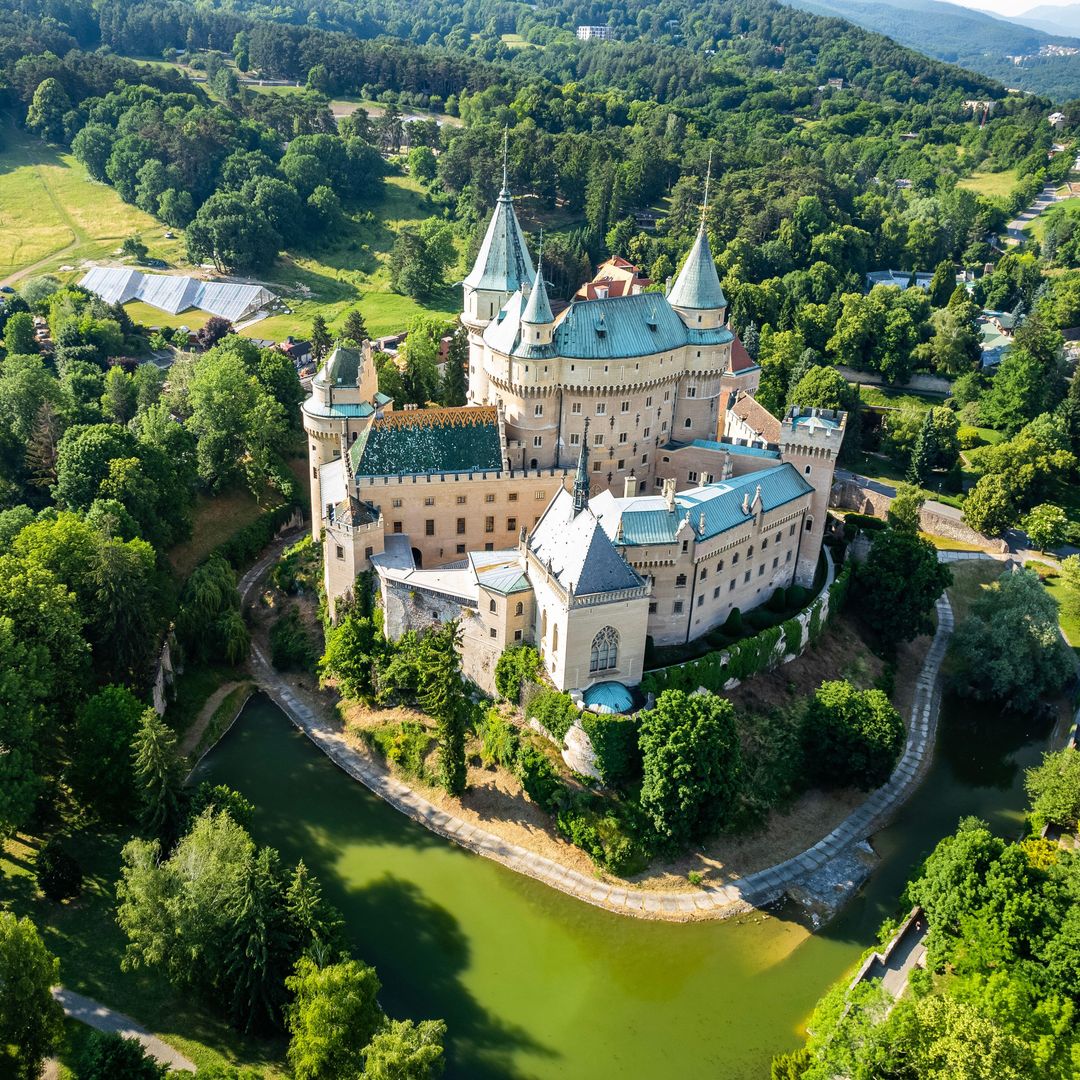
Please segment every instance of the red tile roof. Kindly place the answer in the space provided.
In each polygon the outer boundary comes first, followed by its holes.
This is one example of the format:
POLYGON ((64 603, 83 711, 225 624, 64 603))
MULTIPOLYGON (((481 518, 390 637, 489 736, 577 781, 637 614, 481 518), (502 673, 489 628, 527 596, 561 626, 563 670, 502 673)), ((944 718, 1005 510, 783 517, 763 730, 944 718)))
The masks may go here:
POLYGON ((778 443, 781 435, 781 423, 774 416, 751 396, 741 391, 736 397, 731 409, 749 428, 768 443, 778 443))
POLYGON ((757 366, 738 336, 736 334, 732 343, 730 358, 730 372, 739 373, 757 366))

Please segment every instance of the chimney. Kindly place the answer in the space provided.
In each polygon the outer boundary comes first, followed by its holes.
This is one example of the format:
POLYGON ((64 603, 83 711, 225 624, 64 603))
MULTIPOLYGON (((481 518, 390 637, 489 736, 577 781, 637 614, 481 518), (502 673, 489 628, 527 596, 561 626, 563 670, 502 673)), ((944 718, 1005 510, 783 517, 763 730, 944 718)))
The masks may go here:
POLYGON ((750 511, 750 499, 748 493, 744 492, 741 508, 744 515, 749 515, 750 511))
POLYGON ((631 498, 636 494, 637 486, 636 479, 632 471, 630 475, 624 478, 624 489, 623 498, 631 498))
POLYGON ((662 493, 668 512, 673 512, 675 508, 675 497, 676 483, 675 478, 664 478, 662 486, 662 493))

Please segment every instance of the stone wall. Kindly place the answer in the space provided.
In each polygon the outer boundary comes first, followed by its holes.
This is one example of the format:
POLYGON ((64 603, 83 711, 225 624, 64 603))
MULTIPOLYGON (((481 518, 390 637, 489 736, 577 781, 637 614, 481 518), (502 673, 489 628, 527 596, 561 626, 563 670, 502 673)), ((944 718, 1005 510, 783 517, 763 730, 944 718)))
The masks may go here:
MULTIPOLYGON (((930 393, 951 394, 952 384, 948 379, 922 374, 915 374, 904 384, 888 384, 893 389, 930 393)), ((878 374, 872 372, 860 371, 841 365, 836 369, 848 382, 875 386, 886 385, 885 380, 878 374)))
POLYGON ((992 539, 976 531, 957 519, 929 510, 924 506, 920 512, 920 525, 922 530, 932 535, 984 548, 990 552, 1001 553, 1008 551, 1008 544, 1002 539, 992 539))
POLYGON ((865 487, 856 481, 847 479, 837 479, 832 486, 829 502, 830 507, 852 510, 866 515, 884 518, 891 501, 890 497, 865 487))

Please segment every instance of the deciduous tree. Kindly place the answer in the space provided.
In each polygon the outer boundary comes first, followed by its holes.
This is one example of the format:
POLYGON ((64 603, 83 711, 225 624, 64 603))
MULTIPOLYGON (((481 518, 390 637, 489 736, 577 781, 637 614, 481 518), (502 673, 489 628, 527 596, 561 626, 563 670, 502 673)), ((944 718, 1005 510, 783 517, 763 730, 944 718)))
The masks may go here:
POLYGON ((37 1080, 43 1061, 58 1043, 63 1033, 63 1009, 52 997, 51 987, 60 982, 59 961, 47 951, 33 923, 27 918, 18 919, 13 913, 0 911, 0 1073, 15 1080, 37 1080))

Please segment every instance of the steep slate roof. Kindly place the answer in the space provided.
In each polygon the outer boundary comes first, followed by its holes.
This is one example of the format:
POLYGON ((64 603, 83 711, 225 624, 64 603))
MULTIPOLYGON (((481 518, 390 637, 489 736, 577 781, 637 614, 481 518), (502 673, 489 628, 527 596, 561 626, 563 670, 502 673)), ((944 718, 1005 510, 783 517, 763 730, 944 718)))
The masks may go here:
POLYGON ((592 500, 590 504, 600 519, 607 534, 619 545, 628 546, 674 543, 681 524, 687 517, 699 540, 708 539, 752 520, 742 509, 744 494, 753 500, 760 485, 763 512, 769 512, 812 491, 812 487, 789 462, 762 470, 685 491, 675 495, 675 511, 669 511, 662 496, 650 496, 616 499, 606 492, 592 500), (701 514, 705 524, 701 528, 701 514))
POLYGON ((554 321, 542 273, 542 267, 538 265, 535 276, 522 317, 522 322, 538 325, 548 324, 554 321))
POLYGON ((560 489, 529 537, 529 548, 567 591, 578 595, 620 591, 645 587, 643 580, 618 554, 594 513, 587 508, 575 515, 572 496, 564 489, 560 489))
POLYGON ((503 466, 496 407, 486 406, 403 411, 388 413, 373 422, 354 442, 349 451, 353 472, 356 476, 413 475, 478 471, 498 471, 503 466))
POLYGON ((500 193, 493 213, 473 267, 463 283, 475 289, 511 293, 530 282, 534 275, 534 270, 521 229, 513 209, 510 193, 504 186, 500 193))
POLYGON ((726 301, 719 280, 704 224, 703 222, 690 252, 668 294, 668 300, 673 306, 694 310, 711 310, 726 307, 726 301))
POLYGON ((749 394, 739 393, 731 406, 731 411, 756 433, 769 443, 778 443, 781 435, 781 422, 776 418, 753 397, 749 394))

